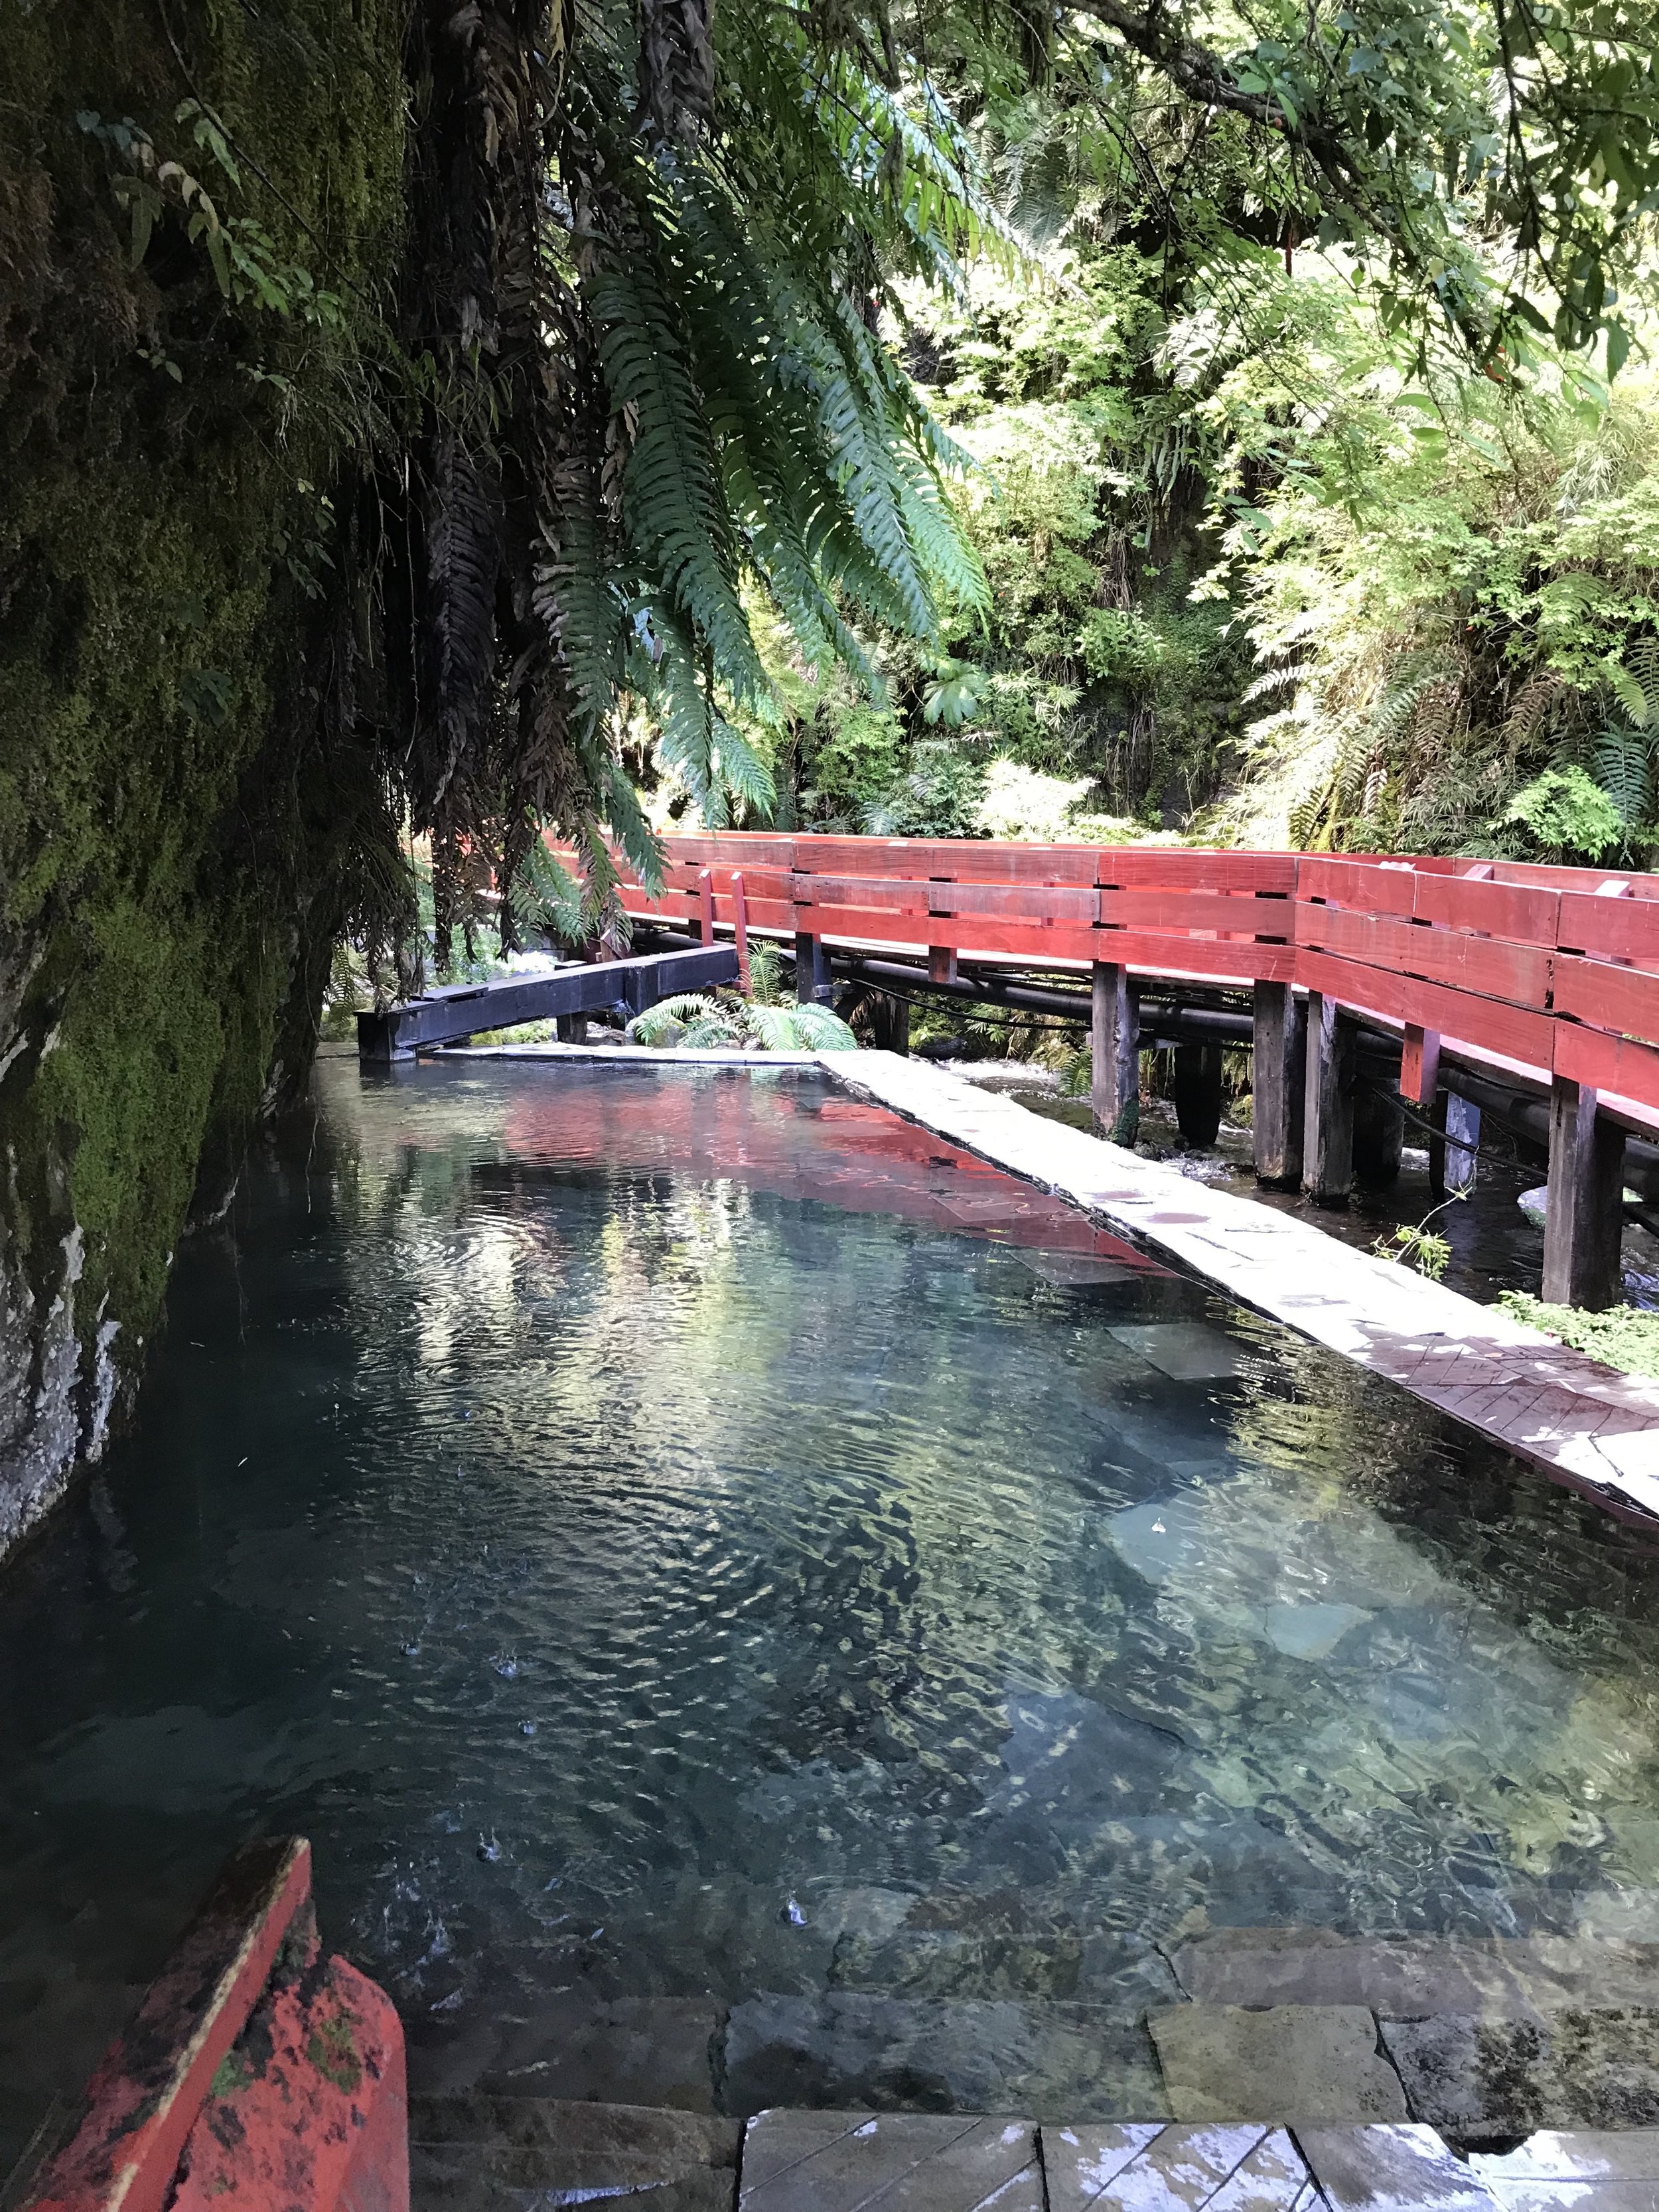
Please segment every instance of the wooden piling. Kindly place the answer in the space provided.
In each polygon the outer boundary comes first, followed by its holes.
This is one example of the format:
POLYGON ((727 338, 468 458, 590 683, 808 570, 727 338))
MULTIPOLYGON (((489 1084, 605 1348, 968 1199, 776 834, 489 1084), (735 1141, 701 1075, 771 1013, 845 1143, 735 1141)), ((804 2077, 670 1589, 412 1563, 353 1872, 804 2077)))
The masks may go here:
POLYGON ((872 1026, 876 1047, 903 1056, 908 1054, 910 1007, 908 1001, 883 991, 873 995, 871 1003, 872 1026))
POLYGON ((1219 1043, 1176 1044, 1173 1054, 1173 1093, 1178 1127, 1185 1142, 1195 1146, 1213 1146, 1218 1133, 1222 1113, 1222 1054, 1219 1043))
POLYGON ((1601 1311, 1620 1302, 1622 1289, 1620 1260, 1625 1133, 1598 1112, 1597 1091, 1558 1075, 1553 1079, 1542 1296, 1547 1301, 1601 1311))
POLYGON ((795 938, 797 1000, 799 1003, 828 1003, 833 994, 833 979, 829 956, 819 936, 805 932, 798 932, 795 938))
POLYGON ((1263 1183, 1296 1185, 1302 1172, 1304 1073, 1306 1042, 1306 1003, 1285 983, 1257 981, 1254 989, 1253 1060, 1253 1144, 1255 1174, 1263 1183))
POLYGON ((1317 1204, 1338 1206, 1348 1204, 1352 1183, 1353 1097, 1357 1057, 1357 1024, 1328 995, 1310 992, 1308 1001, 1304 1106, 1304 1156, 1301 1188, 1317 1204))
POLYGON ((1386 1188, 1396 1182, 1401 1172, 1405 1129, 1404 1115, 1397 1098, 1370 1082, 1359 1084, 1354 1097, 1352 1150, 1354 1176, 1359 1182, 1373 1188, 1386 1188))
POLYGON ((1481 1110, 1469 1100, 1451 1091, 1442 1091, 1435 1105, 1430 1146, 1430 1182, 1431 1194, 1437 1202, 1449 1197, 1465 1195, 1476 1186, 1481 1110))
POLYGON ((1092 1063, 1091 1100, 1095 1133, 1114 1142, 1133 1147, 1139 1132, 1139 1071, 1138 991, 1126 966, 1097 962, 1092 966, 1091 1044, 1092 1063))

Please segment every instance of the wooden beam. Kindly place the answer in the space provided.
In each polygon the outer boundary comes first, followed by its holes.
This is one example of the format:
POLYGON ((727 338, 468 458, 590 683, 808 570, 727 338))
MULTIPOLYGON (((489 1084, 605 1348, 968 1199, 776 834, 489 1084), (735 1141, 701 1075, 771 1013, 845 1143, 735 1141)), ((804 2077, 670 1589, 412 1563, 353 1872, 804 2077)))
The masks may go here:
POLYGON ((1304 1155, 1301 1188, 1317 1204, 1338 1206, 1348 1204, 1352 1183, 1353 1095, 1356 1070, 1358 1024, 1332 998, 1316 992, 1309 995, 1304 1097, 1304 1155))
POLYGON ((1401 1096, 1428 1109, 1433 1107, 1438 1088, 1441 1041, 1439 1033, 1407 1022, 1404 1026, 1401 1085, 1401 1096))
POLYGON ((1307 1004, 1286 983, 1258 981, 1254 988, 1253 1095, 1253 1139, 1255 1168, 1258 1179, 1266 1183, 1295 1185, 1300 1182, 1303 1161, 1303 1126, 1307 1004))
POLYGON ((1125 966, 1098 962, 1092 963, 1091 1044, 1092 1056, 1091 1099, 1096 1134, 1132 1147, 1139 1134, 1139 1025, 1138 991, 1125 966))
POLYGON ((1620 1302, 1622 1289, 1620 1260, 1625 1133, 1597 1111, 1597 1091, 1559 1075, 1553 1082, 1542 1296, 1547 1301, 1601 1311, 1620 1302))

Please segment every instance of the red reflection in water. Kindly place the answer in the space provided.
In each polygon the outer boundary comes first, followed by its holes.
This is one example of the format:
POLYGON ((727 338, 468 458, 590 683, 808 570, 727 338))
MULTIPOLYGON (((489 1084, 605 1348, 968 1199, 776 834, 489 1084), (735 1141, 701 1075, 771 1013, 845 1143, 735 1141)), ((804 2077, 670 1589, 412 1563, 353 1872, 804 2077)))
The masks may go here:
POLYGON ((516 1158, 603 1164, 626 1172, 663 1169, 704 1181, 731 1177, 780 1195, 827 1203, 849 1212, 888 1213, 924 1225, 1030 1248, 1085 1255, 1155 1275, 1168 1272, 1081 1214, 878 1107, 752 1083, 746 1076, 692 1081, 668 1073, 641 1078, 621 1068, 574 1079, 549 1069, 544 1089, 516 1094, 506 1121, 505 1141, 516 1158))

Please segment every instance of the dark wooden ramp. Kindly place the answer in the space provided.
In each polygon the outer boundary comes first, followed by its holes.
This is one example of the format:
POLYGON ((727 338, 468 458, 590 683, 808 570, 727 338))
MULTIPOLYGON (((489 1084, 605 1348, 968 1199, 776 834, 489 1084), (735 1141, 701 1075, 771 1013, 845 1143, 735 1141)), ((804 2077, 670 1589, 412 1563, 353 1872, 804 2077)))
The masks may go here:
POLYGON ((411 1057, 418 1051, 528 1022, 618 1011, 630 1017, 670 996, 737 982, 738 972, 736 950, 732 945, 715 945, 587 965, 573 965, 546 975, 516 976, 483 984, 441 988, 416 1000, 357 1015, 359 1058, 380 1063, 411 1057))

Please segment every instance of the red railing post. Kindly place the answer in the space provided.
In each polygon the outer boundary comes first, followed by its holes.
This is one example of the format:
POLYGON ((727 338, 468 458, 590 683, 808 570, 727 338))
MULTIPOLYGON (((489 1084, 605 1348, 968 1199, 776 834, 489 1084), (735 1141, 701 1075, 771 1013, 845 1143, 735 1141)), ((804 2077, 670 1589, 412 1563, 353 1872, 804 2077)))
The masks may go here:
POLYGON ((740 988, 744 995, 750 996, 751 985, 745 896, 743 873, 734 871, 731 881, 734 915, 734 929, 740 988))
POLYGON ((714 941, 714 902, 713 870, 705 866, 700 872, 698 882, 701 907, 700 934, 702 944, 712 945, 714 941))

